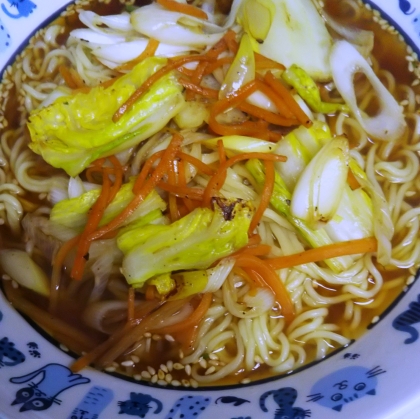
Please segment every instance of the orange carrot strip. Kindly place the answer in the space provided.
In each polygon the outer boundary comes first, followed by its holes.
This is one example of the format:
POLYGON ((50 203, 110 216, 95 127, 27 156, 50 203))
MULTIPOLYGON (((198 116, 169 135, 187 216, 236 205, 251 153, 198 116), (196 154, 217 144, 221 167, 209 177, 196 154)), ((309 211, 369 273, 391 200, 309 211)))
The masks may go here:
POLYGON ((82 277, 85 265, 88 258, 88 253, 90 244, 88 238, 89 234, 96 230, 107 206, 109 202, 110 189, 111 187, 109 178, 107 174, 103 174, 103 182, 101 192, 98 198, 93 205, 89 213, 89 217, 84 230, 80 238, 77 249, 76 255, 70 276, 76 280, 80 280, 82 277))
POLYGON ((218 98, 218 91, 213 89, 203 87, 196 84, 183 78, 181 78, 177 81, 190 92, 196 93, 209 98, 216 99, 218 98))
POLYGON ((153 166, 157 160, 161 158, 164 154, 164 150, 155 153, 151 156, 148 159, 144 165, 134 184, 133 189, 133 193, 137 195, 141 189, 145 182, 153 166))
POLYGON ((276 270, 300 265, 312 262, 317 262, 336 257, 344 256, 348 255, 369 253, 377 251, 377 240, 373 237, 337 243, 307 250, 303 252, 291 255, 268 259, 264 262, 276 270))
POLYGON ((226 154, 223 142, 223 140, 218 140, 217 145, 219 157, 219 160, 220 164, 224 164, 226 161, 226 154))
POLYGON ((128 303, 127 316, 127 320, 130 324, 134 319, 135 305, 135 289, 132 287, 130 287, 128 291, 128 303))
POLYGON ((264 80, 258 77, 256 81, 258 89, 268 97, 275 105, 280 115, 286 118, 295 120, 296 124, 299 124, 299 122, 282 97, 277 94, 270 86, 266 84, 264 80))
POLYGON ((122 71, 131 70, 136 65, 141 62, 146 58, 154 56, 158 47, 159 47, 159 43, 156 39, 150 38, 148 43, 146 47, 139 56, 134 59, 115 68, 116 71, 122 71))
POLYGON ((230 29, 225 35, 224 38, 229 50, 233 53, 236 54, 239 48, 238 42, 236 40, 236 32, 230 29))
POLYGON ((72 89, 76 89, 85 87, 85 85, 82 79, 78 73, 77 72, 77 71, 64 65, 60 65, 59 67, 59 71, 61 75, 68 87, 72 89))
POLYGON ((241 110, 251 115, 264 120, 272 124, 283 126, 292 126, 300 124, 295 118, 291 119, 287 118, 261 108, 246 102, 241 103, 237 106, 241 110))
POLYGON ((209 60, 208 56, 198 55, 192 55, 190 56, 186 56, 180 57, 175 60, 169 60, 169 63, 156 72, 152 75, 129 97, 125 103, 121 105, 119 109, 115 112, 112 118, 115 123, 131 108, 136 101, 140 99, 143 94, 158 80, 162 77, 169 72, 182 66, 187 63, 192 62, 198 61, 209 60))
POLYGON ((200 19, 207 20, 208 18, 207 13, 200 9, 194 6, 188 4, 182 3, 177 2, 173 0, 157 0, 157 3, 169 10, 189 15, 200 19))
POLYGON ((168 166, 178 153, 182 143, 183 137, 178 133, 174 131, 172 139, 168 146, 164 151, 159 163, 148 179, 135 191, 136 196, 133 199, 120 214, 107 224, 91 234, 89 238, 90 241, 95 240, 110 232, 117 228, 130 216, 153 189, 158 182, 163 178, 168 171, 168 166))
POLYGON ((290 92, 271 72, 267 72, 264 77, 264 79, 269 86, 277 93, 281 96, 284 101, 285 101, 289 108, 299 121, 301 124, 308 128, 312 125, 312 121, 309 118, 300 107, 290 92))
POLYGON ((271 266, 267 264, 257 257, 252 255, 245 254, 237 257, 236 260, 236 265, 243 268, 249 268, 259 274, 267 287, 271 289, 275 297, 276 301, 281 305, 282 313, 287 323, 291 322, 294 316, 294 308, 290 296, 283 283, 271 266))
POLYGON ((203 296, 199 304, 192 314, 184 321, 176 324, 164 327, 160 329, 155 329, 155 332, 162 334, 169 334, 176 333, 181 331, 195 326, 199 324, 202 319, 205 315, 211 304, 212 300, 212 293, 207 293, 202 295, 203 296))
POLYGON ((216 172, 209 166, 193 156, 183 152, 180 152, 178 155, 181 159, 191 164, 196 167, 197 170, 209 176, 213 176, 216 172))
POLYGON ((282 64, 275 61, 256 52, 254 52, 256 67, 257 70, 272 69, 286 70, 285 69, 286 67, 282 64))
MULTIPOLYGON (((173 194, 169 194, 169 212, 171 221, 173 222, 179 219, 180 218, 179 213, 177 202, 177 197, 173 194)), ((175 162, 171 161, 169 165, 168 176, 168 184, 170 185, 177 186, 176 174, 175 169, 175 162)))
POLYGON ((351 189, 354 190, 360 188, 361 186, 358 180, 355 176, 351 170, 348 170, 347 182, 351 189))
POLYGON ((234 57, 224 57, 219 59, 213 63, 208 63, 205 71, 204 75, 212 74, 215 70, 224 65, 233 63, 234 57))
POLYGON ((271 245, 259 244, 257 245, 251 246, 247 246, 234 253, 233 256, 244 254, 250 254, 256 256, 264 256, 270 253, 271 249, 271 245))
POLYGON ((156 287, 153 285, 148 285, 146 288, 145 295, 145 299, 149 301, 154 300, 156 295, 155 290, 156 292, 156 287))
MULTIPOLYGON (((120 189, 122 185, 123 181, 123 168, 118 160, 114 155, 109 157, 108 158, 113 165, 113 173, 115 177, 113 184, 109 193, 108 200, 108 205, 113 201, 116 195, 120 189)), ((106 169, 104 172, 107 173, 106 169)))
POLYGON ((267 153, 251 152, 247 152, 249 153, 244 153, 234 156, 219 166, 217 173, 210 179, 207 185, 204 193, 203 202, 203 206, 209 207, 212 195, 216 190, 220 190, 224 182, 226 176, 226 172, 228 168, 239 162, 243 160, 248 160, 253 158, 262 159, 260 160, 279 161, 283 162, 287 159, 283 156, 267 153))
POLYGON ((251 221, 249 232, 251 235, 258 225, 262 217, 264 212, 267 208, 269 204, 270 200, 274 187, 275 172, 274 167, 274 163, 271 161, 264 161, 266 176, 263 190, 261 194, 261 198, 260 203, 251 221))
POLYGON ((187 198, 191 200, 196 200, 200 201, 203 199, 204 189, 195 187, 191 187, 176 185, 172 185, 167 183, 161 182, 157 182, 157 186, 163 190, 178 197, 187 198))

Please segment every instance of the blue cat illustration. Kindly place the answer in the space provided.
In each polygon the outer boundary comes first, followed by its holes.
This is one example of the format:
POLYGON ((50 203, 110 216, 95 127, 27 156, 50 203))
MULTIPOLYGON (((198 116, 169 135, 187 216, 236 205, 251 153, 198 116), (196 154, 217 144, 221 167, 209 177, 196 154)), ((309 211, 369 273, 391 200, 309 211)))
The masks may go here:
POLYGON ((308 396, 308 402, 315 402, 323 406, 328 407, 336 411, 340 412, 345 404, 355 401, 367 395, 375 395, 378 382, 376 376, 386 372, 378 366, 372 369, 359 366, 353 366, 341 369, 317 381, 311 390, 311 395, 308 396))
POLYGON ((100 413, 109 405, 113 398, 113 394, 112 390, 94 385, 84 397, 77 407, 73 410, 68 419, 95 419, 99 418, 100 413))
POLYGON ((11 378, 10 382, 16 384, 30 383, 27 386, 17 391, 15 400, 10 405, 22 404, 20 410, 21 412, 33 410, 40 411, 50 408, 53 403, 61 404, 59 399, 55 398, 62 392, 72 387, 83 384, 89 383, 91 380, 78 374, 74 374, 71 370, 64 366, 59 364, 49 364, 37 370, 23 376, 11 378))
POLYGON ((16 7, 18 13, 14 14, 9 11, 3 3, 2 5, 2 9, 5 14, 10 17, 16 19, 23 17, 28 17, 33 11, 33 10, 38 6, 30 0, 8 0, 10 7, 16 7))
POLYGON ((297 398, 298 393, 295 388, 289 387, 285 387, 277 390, 268 391, 261 395, 259 402, 260 407, 264 412, 268 412, 266 405, 266 401, 269 396, 273 396, 274 401, 279 406, 275 413, 274 419, 304 419, 311 416, 310 410, 305 410, 299 407, 295 407, 293 406, 297 398))
POLYGON ((419 335, 418 331, 411 325, 420 322, 420 294, 419 294, 416 301, 411 302, 409 305, 409 309, 403 312, 394 319, 392 326, 397 330, 409 333, 412 336, 404 340, 405 344, 409 344, 414 342, 418 339, 419 335))
POLYGON ((161 401, 147 394, 130 392, 130 400, 117 402, 120 407, 119 414, 126 414, 134 416, 139 416, 140 418, 144 418, 152 407, 148 404, 152 402, 156 404, 156 410, 152 413, 157 414, 162 411, 163 405, 161 401))
POLYGON ((9 341, 7 337, 5 337, 0 340, 0 367, 5 366, 14 366, 24 362, 25 360, 25 355, 16 348, 14 343, 9 341), (6 361, 7 358, 10 361, 6 361))
POLYGON ((181 398, 176 402, 167 415, 164 419, 195 419, 207 408, 211 401, 211 399, 207 397, 199 396, 191 396, 185 396, 181 398))
POLYGON ((400 9, 404 14, 409 15, 415 12, 416 8, 412 8, 411 3, 407 0, 399 0, 399 7, 400 9))

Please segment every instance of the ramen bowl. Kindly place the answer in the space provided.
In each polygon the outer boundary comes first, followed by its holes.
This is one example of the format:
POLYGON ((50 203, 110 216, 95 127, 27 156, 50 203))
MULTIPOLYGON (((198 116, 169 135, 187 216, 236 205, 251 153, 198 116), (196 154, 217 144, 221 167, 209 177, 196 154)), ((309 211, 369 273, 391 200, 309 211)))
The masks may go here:
MULTIPOLYGON (((371 320, 362 336, 335 350, 322 359, 282 374, 249 382, 244 379, 241 384, 218 386, 197 386, 192 380, 176 385, 169 380, 174 364, 162 366, 164 374, 157 380, 144 380, 140 377, 127 377, 110 370, 104 372, 88 367, 74 374, 69 368, 76 356, 64 345, 53 339, 34 322, 30 315, 24 315, 15 309, 0 292, 0 417, 5 419, 56 418, 79 419, 113 419, 127 416, 162 419, 207 419, 217 417, 224 419, 331 419, 367 418, 372 419, 397 419, 414 407, 420 396, 420 340, 418 331, 420 320, 420 283, 412 270, 401 290, 385 309, 371 320)), ((57 0, 53 3, 26 0, 14 1, 2 1, 0 13, 0 66, 3 76, 11 74, 11 65, 37 32, 62 14, 67 14, 72 2, 57 0)), ((406 45, 406 65, 410 72, 417 72, 420 43, 420 1, 364 1, 364 7, 373 10, 373 19, 392 35, 403 39, 406 45)), ((157 371, 149 371, 151 377, 157 371)))

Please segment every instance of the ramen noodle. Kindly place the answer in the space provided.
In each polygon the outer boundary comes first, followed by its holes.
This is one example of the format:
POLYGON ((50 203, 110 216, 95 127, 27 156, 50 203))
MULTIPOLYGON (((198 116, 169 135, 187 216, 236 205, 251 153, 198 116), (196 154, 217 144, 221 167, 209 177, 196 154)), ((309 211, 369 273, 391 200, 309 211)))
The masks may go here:
POLYGON ((419 220, 419 126, 416 63, 395 31, 359 2, 349 0, 337 2, 235 0, 233 4, 204 1, 190 4, 166 0, 146 5, 112 0, 108 2, 76 2, 55 21, 37 33, 5 74, 1 85, 0 212, 2 286, 6 296, 17 309, 78 356, 71 368, 76 371, 90 365, 161 385, 198 386, 244 383, 291 372, 310 362, 320 360, 359 337, 414 277, 420 261, 419 220), (279 3, 300 23, 295 30, 287 25, 279 3))

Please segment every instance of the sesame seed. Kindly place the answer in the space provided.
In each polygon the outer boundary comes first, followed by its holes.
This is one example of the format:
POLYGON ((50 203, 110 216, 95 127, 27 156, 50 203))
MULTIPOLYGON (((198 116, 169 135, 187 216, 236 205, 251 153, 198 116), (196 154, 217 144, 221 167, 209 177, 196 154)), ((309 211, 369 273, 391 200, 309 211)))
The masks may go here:
POLYGON ((156 371, 153 367, 149 366, 147 368, 148 371, 151 375, 155 375, 156 373, 156 371))
POLYGON ((144 335, 145 338, 151 338, 152 334, 150 332, 146 332, 144 335))
POLYGON ((251 379, 247 378, 246 378, 242 380, 241 379, 241 384, 247 384, 251 382, 251 379))
POLYGON ((158 380, 158 376, 156 374, 152 376, 151 381, 151 382, 155 384, 155 382, 156 384, 158 380))
POLYGON ((191 375, 191 365, 189 364, 188 363, 185 367, 185 371, 188 376, 191 375))
POLYGON ((209 358, 212 360, 218 360, 219 358, 216 354, 212 353, 210 355, 209 353, 209 358))
POLYGON ((165 364, 161 364, 160 367, 160 369, 166 373, 168 373, 168 369, 166 365, 165 364))
POLYGON ((164 336, 167 341, 171 342, 175 342, 175 339, 170 335, 167 334, 164 336))
POLYGON ((141 377, 145 379, 151 379, 152 375, 147 371, 142 371, 141 373, 141 377))
POLYGON ((184 358, 184 354, 182 350, 180 350, 179 353, 179 358, 182 359, 184 358))
POLYGON ((116 370, 116 368, 111 366, 106 368, 105 367, 105 371, 110 372, 115 372, 116 370))
POLYGON ((140 362, 140 358, 136 355, 132 355, 131 358, 134 363, 138 363, 140 362))
POLYGON ((215 372, 216 370, 215 366, 212 366, 206 370, 205 375, 209 375, 215 372))
POLYGON ((172 360, 167 361, 167 365, 166 363, 169 372, 171 372, 173 370, 174 364, 172 360))
POLYGON ((207 362, 206 360, 202 358, 203 359, 200 359, 199 363, 202 368, 206 369, 207 367, 207 362))
POLYGON ((157 383, 158 384, 162 386, 166 386, 168 383, 164 380, 158 380, 157 383))
POLYGON ((166 374, 165 376, 165 380, 167 383, 171 383, 171 382, 173 379, 172 375, 170 374, 166 374))
POLYGON ((11 280, 11 277, 9 275, 5 274, 3 274, 2 277, 3 280, 11 280))
POLYGON ((18 283, 14 280, 12 280, 12 287, 15 289, 19 288, 19 287, 18 283))
POLYGON ((194 388, 198 388, 198 384, 199 385, 197 381, 191 378, 190 381, 191 386, 194 388))
POLYGON ((171 385, 177 387, 181 385, 181 382, 177 380, 173 380, 171 383, 171 385))
POLYGON ((180 370, 184 369, 184 365, 183 365, 180 363, 175 363, 173 366, 174 369, 176 370, 180 370))
POLYGON ((190 387, 191 385, 189 381, 185 379, 182 380, 182 385, 185 387, 190 387))
POLYGON ((60 344, 60 349, 65 352, 69 352, 69 350, 67 346, 63 344, 60 344))
POLYGON ((121 365, 125 367, 132 367, 134 364, 135 363, 131 360, 128 360, 121 362, 121 365))
POLYGON ((136 374, 132 377, 137 381, 141 381, 142 377, 140 374, 136 374))
POLYGON ((165 377, 165 373, 161 370, 159 370, 157 376, 158 374, 158 378, 161 380, 163 380, 165 377))
POLYGON ((155 334, 152 336, 152 338, 154 341, 158 341, 162 339, 163 338, 159 335, 155 334))

